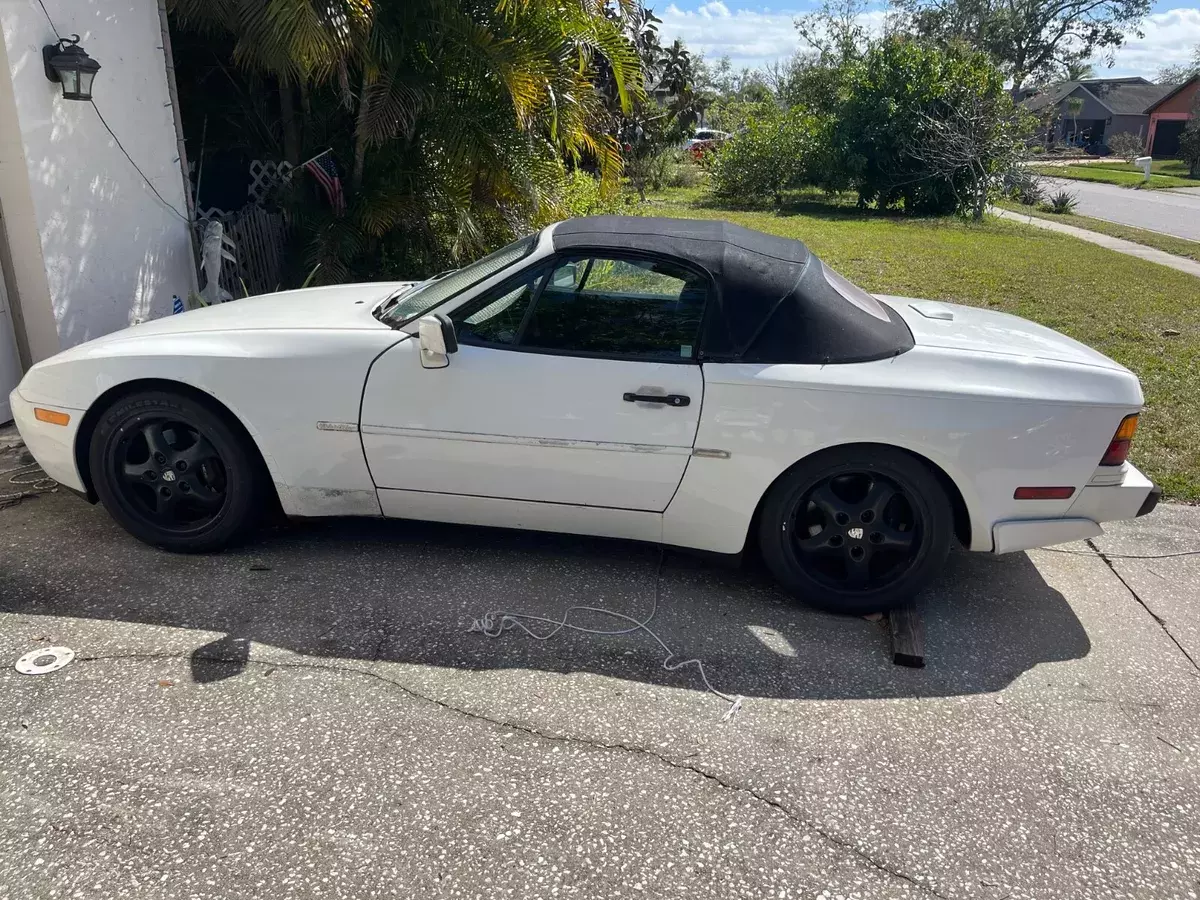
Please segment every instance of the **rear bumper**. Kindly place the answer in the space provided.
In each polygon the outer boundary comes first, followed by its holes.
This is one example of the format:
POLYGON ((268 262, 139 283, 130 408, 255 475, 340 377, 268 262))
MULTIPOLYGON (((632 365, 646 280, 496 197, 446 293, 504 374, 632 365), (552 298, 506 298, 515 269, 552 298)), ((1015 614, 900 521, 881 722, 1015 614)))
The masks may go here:
POLYGON ((1102 485, 1090 484, 1084 488, 1066 513, 1070 517, 1087 518, 1097 522, 1131 519, 1149 512, 1157 504, 1157 499, 1147 508, 1143 509, 1158 488, 1134 466, 1127 465, 1119 483, 1102 485))
POLYGON ((1135 516, 1140 517, 1148 514, 1155 509, 1162 495, 1162 488, 1156 485, 1152 485, 1152 487, 1135 516))
POLYGON ((1118 483, 1085 486, 1063 517, 1050 519, 1006 520, 993 525, 994 552, 999 554, 1096 537, 1104 532, 1099 523, 1134 518, 1148 514, 1155 508, 1161 496, 1161 490, 1133 466, 1128 465, 1118 483))
POLYGON ((42 408, 51 409, 68 414, 71 420, 64 426, 51 424, 37 420, 34 415, 34 405, 23 398, 16 389, 9 396, 14 422, 27 448, 47 475, 67 488, 77 492, 86 492, 76 465, 74 451, 75 439, 84 414, 83 410, 39 404, 42 408))

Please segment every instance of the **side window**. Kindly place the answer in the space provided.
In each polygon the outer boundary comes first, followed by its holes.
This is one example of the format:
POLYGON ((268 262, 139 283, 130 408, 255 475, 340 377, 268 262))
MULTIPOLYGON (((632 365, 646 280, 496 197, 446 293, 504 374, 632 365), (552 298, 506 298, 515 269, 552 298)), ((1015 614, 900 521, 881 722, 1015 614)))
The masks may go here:
POLYGON ((454 322, 458 341, 468 344, 512 345, 516 343, 522 321, 547 270, 537 269, 489 291, 450 314, 450 318, 454 322))
POLYGON ((707 279, 685 267, 662 261, 590 257, 562 261, 555 267, 538 300, 521 339, 521 346, 546 350, 670 360, 693 359, 708 290, 707 279))

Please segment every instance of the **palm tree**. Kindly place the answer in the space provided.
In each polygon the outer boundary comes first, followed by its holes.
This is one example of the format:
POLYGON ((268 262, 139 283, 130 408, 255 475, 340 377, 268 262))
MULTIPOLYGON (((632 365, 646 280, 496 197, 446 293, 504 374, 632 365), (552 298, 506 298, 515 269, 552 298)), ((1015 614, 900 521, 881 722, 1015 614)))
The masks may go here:
POLYGON ((1089 79, 1095 77, 1096 73, 1094 65, 1086 60, 1071 60, 1065 64, 1065 75, 1067 81, 1077 81, 1089 79))
POLYGON ((1083 98, 1077 97, 1069 97, 1066 102, 1067 110, 1072 117, 1073 125, 1073 142, 1077 142, 1078 138, 1078 130, 1077 117, 1084 107, 1084 102, 1083 98))
POLYGON ((301 93, 307 154, 332 146, 341 160, 348 160, 347 215, 336 218, 329 209, 299 209, 296 221, 309 236, 308 265, 321 262, 325 280, 388 274, 386 269, 417 260, 426 268, 465 256, 557 214, 566 163, 585 161, 595 166, 605 183, 615 184, 622 163, 595 76, 602 66, 610 74, 616 102, 626 110, 642 90, 638 54, 617 23, 606 16, 603 0, 257 0, 169 0, 176 27, 233 37, 232 61, 239 67, 276 78, 287 98, 293 85, 301 93))

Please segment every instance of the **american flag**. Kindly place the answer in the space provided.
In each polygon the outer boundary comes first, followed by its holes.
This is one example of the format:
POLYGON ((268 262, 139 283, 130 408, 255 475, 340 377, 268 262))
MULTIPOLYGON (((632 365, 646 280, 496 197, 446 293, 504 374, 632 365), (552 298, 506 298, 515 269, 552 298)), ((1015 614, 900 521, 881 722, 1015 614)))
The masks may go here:
POLYGON ((339 172, 333 158, 332 149, 327 151, 303 164, 303 168, 311 173, 324 190, 334 211, 339 214, 345 211, 346 203, 339 172))

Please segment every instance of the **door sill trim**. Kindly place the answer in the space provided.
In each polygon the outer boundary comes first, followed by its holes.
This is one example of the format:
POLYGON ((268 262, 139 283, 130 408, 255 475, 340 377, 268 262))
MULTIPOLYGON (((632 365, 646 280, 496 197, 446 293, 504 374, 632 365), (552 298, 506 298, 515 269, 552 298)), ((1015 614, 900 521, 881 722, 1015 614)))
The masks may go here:
POLYGON ((693 451, 691 446, 657 445, 513 436, 506 435, 434 430, 369 424, 365 424, 360 427, 363 434, 413 438, 554 448, 631 453, 648 453, 668 455, 690 456, 693 451))
POLYGON ((565 533, 645 541, 657 543, 662 541, 662 513, 541 501, 528 501, 445 493, 380 488, 377 492, 381 509, 386 517, 527 530, 565 533))

